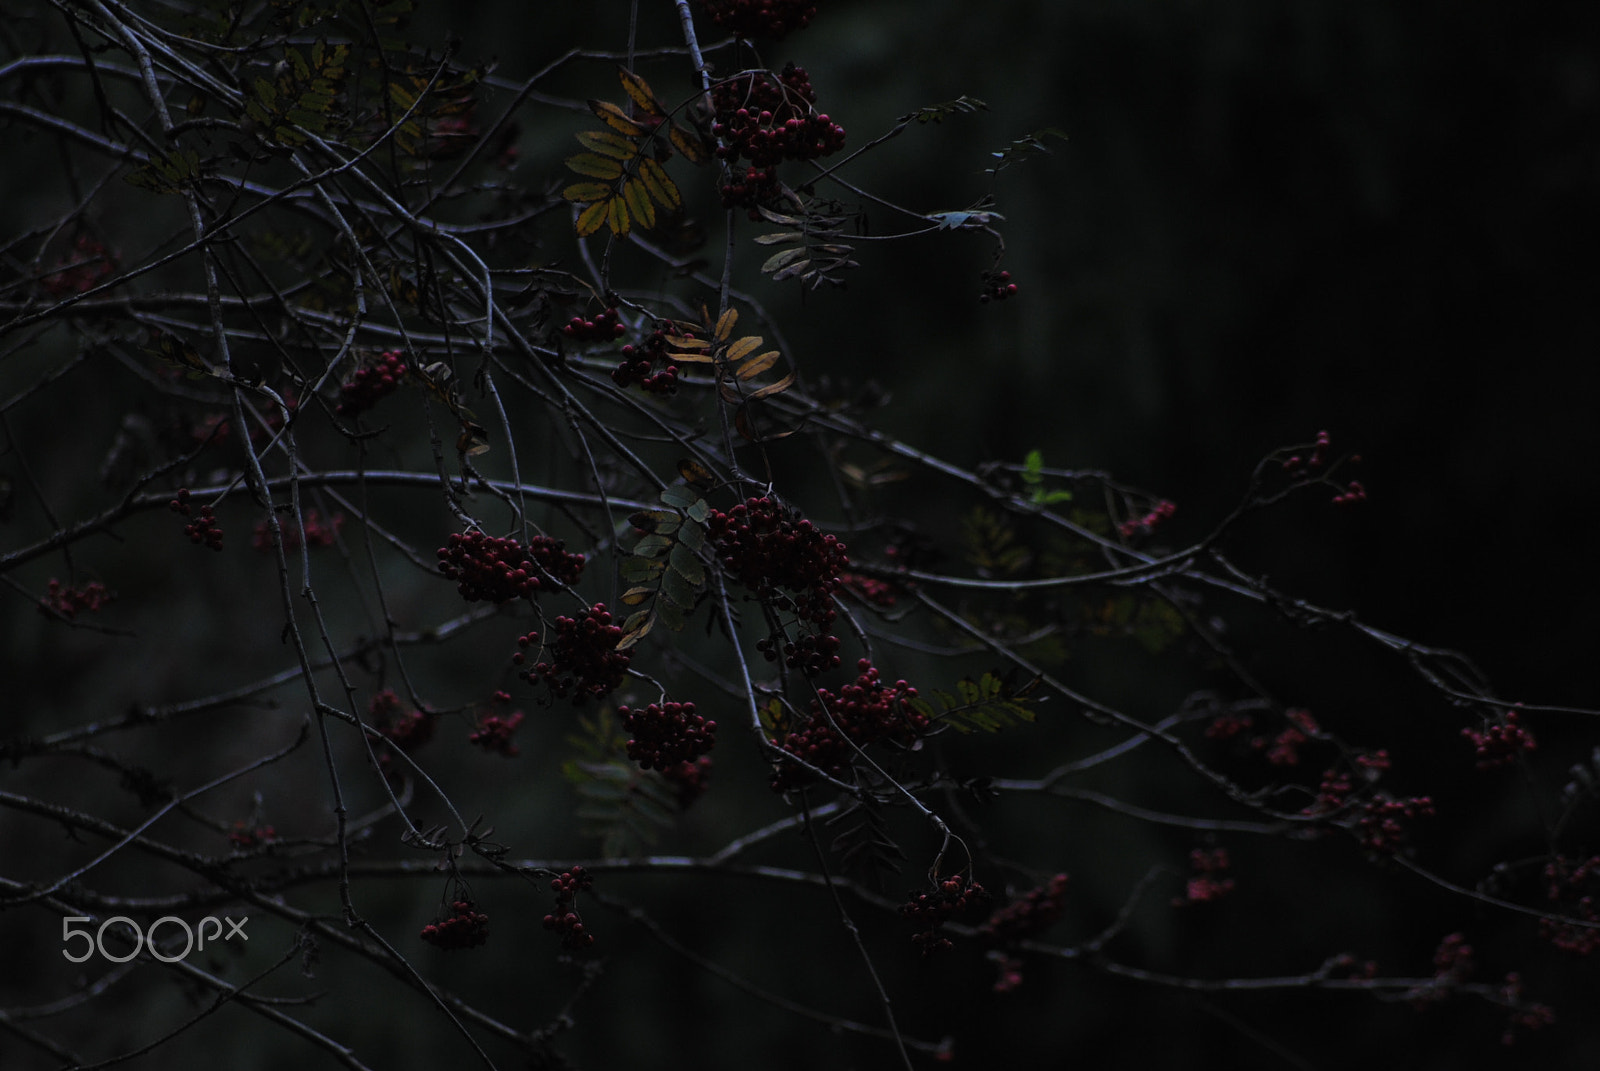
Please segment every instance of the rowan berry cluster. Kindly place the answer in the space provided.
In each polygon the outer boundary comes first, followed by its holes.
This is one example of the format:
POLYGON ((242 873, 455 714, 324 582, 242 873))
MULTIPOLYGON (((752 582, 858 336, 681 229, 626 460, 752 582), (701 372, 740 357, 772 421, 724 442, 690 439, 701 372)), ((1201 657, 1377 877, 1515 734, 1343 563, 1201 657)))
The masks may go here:
POLYGON ((713 761, 710 756, 702 756, 697 759, 678 763, 661 770, 662 777, 675 787, 680 810, 686 810, 707 791, 713 761))
POLYGON ((371 362, 362 365, 340 389, 340 400, 335 412, 342 416, 353 416, 375 407, 378 402, 398 389, 409 369, 399 350, 385 351, 371 362))
POLYGON ((232 828, 228 834, 228 840, 240 849, 250 849, 263 846, 277 840, 276 829, 272 825, 253 826, 243 820, 233 822, 232 828))
POLYGON ((425 925, 420 933, 421 940, 441 949, 450 950, 477 947, 485 944, 488 934, 488 916, 478 910, 471 900, 462 899, 453 902, 450 916, 425 925))
POLYGON ((1230 862, 1226 849, 1218 848, 1213 850, 1195 849, 1190 852, 1190 862, 1192 873, 1186 883, 1184 896, 1173 900, 1175 906, 1217 900, 1234 890, 1234 879, 1216 876, 1228 870, 1230 862))
POLYGON ((670 323, 654 330, 639 346, 625 345, 622 349, 623 360, 611 374, 613 381, 624 389, 637 382, 647 392, 663 395, 674 394, 677 388, 678 366, 672 363, 667 347, 668 340, 674 338, 694 339, 694 333, 682 330, 670 323), (662 369, 658 372, 654 371, 658 364, 662 369))
POLYGON ((1332 766, 1323 772, 1316 797, 1312 803, 1301 810, 1304 815, 1325 815, 1338 811, 1344 806, 1353 790, 1353 785, 1348 772, 1332 766))
MULTIPOLYGON (((285 551, 291 553, 300 549, 302 545, 310 547, 323 547, 333 545, 345 522, 343 513, 338 513, 326 522, 315 508, 304 512, 304 527, 279 526, 285 551)), ((255 527, 252 540, 253 549, 270 554, 274 544, 273 534, 268 521, 261 521, 255 527)))
POLYGON ((618 308, 608 307, 590 320, 580 316, 574 317, 561 329, 564 334, 578 341, 610 341, 624 334, 627 328, 620 322, 618 308))
POLYGON ((1018 285, 1012 281, 1009 271, 1001 270, 999 271, 984 271, 983 276, 984 287, 979 296, 980 303, 986 304, 992 301, 1004 301, 1018 292, 1018 285))
POLYGON ((1302 469, 1315 470, 1321 469, 1327 464, 1331 438, 1327 430, 1318 431, 1312 453, 1308 460, 1296 455, 1290 456, 1282 462, 1282 469, 1292 474, 1299 474, 1302 469))
POLYGON ((1463 933, 1456 932, 1447 935, 1442 939, 1433 956, 1434 974, 1432 978, 1405 992, 1404 997, 1413 1007, 1421 1009, 1446 997, 1450 991, 1466 981, 1474 970, 1474 949, 1466 943, 1463 933))
POLYGON ((1479 770, 1489 770, 1512 763, 1520 753, 1536 750, 1537 745, 1532 733, 1521 725, 1519 714, 1515 709, 1506 713, 1503 723, 1489 725, 1483 732, 1465 727, 1461 734, 1472 743, 1476 751, 1477 759, 1476 765, 1479 770))
MULTIPOLYGON (((623 684, 631 658, 630 652, 615 649, 623 634, 602 602, 586 609, 581 618, 557 617, 555 624, 555 638, 545 647, 549 658, 519 672, 519 676, 530 683, 545 682, 554 696, 562 699, 572 692, 575 702, 602 697, 623 684)), ((513 655, 513 664, 522 665, 526 662, 525 651, 539 643, 541 633, 534 631, 518 638, 519 651, 513 655)))
POLYGON ((1175 513, 1176 505, 1170 501, 1162 500, 1151 511, 1136 519, 1130 519, 1119 526, 1119 533, 1125 539, 1152 533, 1165 521, 1175 513))
POLYGON ((1519 972, 1508 972, 1499 991, 1500 1001, 1510 1008, 1505 1029, 1501 1037, 1502 1045, 1514 1045, 1516 1029, 1537 1030, 1553 1024, 1555 1020, 1555 1012, 1546 1005, 1535 1003, 1525 1003, 1523 997, 1523 985, 1519 972))
POLYGON ((115 272, 117 260, 102 243, 86 235, 81 235, 75 240, 73 254, 57 264, 57 270, 41 279, 41 285, 48 297, 59 298, 71 294, 83 294, 103 282, 115 272))
POLYGON ((1433 958, 1436 974, 1436 981, 1460 982, 1471 976, 1474 966, 1474 949, 1466 942, 1463 933, 1455 932, 1445 936, 1436 950, 1433 958))
POLYGON ((1541 919, 1540 934, 1558 949, 1580 956, 1588 956, 1600 948, 1600 922, 1600 858, 1599 854, 1574 865, 1573 861, 1559 855, 1543 869, 1548 898, 1566 914, 1578 920, 1574 923, 1551 918, 1541 919))
POLYGON ((1359 752, 1354 759, 1356 765, 1366 771, 1366 777, 1370 780, 1376 780, 1378 775, 1390 769, 1391 765, 1391 760, 1387 749, 1378 749, 1370 752, 1359 752))
POLYGON ((617 711, 624 727, 633 737, 626 742, 627 755, 645 770, 666 770, 684 764, 690 764, 712 750, 715 744, 716 722, 697 714, 694 702, 668 702, 657 704, 653 703, 642 709, 619 706, 617 711))
POLYGON ((1023 961, 1019 958, 997 951, 991 951, 988 957, 998 965, 998 974, 992 988, 995 993, 1003 994, 1011 992, 1020 987, 1024 979, 1022 973, 1023 961))
POLYGON ((771 636, 757 641, 756 646, 767 661, 777 661, 780 650, 787 666, 799 669, 809 676, 815 676, 828 669, 836 668, 842 662, 838 652, 842 645, 838 637, 828 633, 802 631, 793 639, 780 642, 771 636))
MULTIPOLYGON (((883 684, 878 670, 866 658, 857 662, 860 673, 856 681, 841 688, 837 696, 825 688, 818 688, 805 725, 784 732, 777 746, 833 777, 844 771, 857 750, 884 739, 908 745, 929 726, 928 717, 907 704, 918 692, 903 679, 888 687, 883 684)), ((783 761, 776 767, 770 784, 774 791, 783 792, 812 780, 813 774, 797 764, 783 761)))
POLYGON ((836 618, 831 596, 842 587, 841 575, 849 563, 846 546, 831 534, 823 534, 808 520, 769 497, 751 498, 727 512, 712 511, 706 522, 708 532, 728 573, 778 610, 793 609, 801 619, 826 629, 836 618))
POLYGON ((980 883, 963 877, 955 876, 940 881, 932 892, 910 892, 908 901, 898 909, 902 916, 918 924, 921 929, 911 938, 925 957, 951 948, 953 943, 939 933, 939 927, 953 917, 986 903, 990 897, 980 883))
POLYGON ((993 913, 979 931, 980 936, 990 943, 997 944, 1023 939, 1044 931, 1062 916, 1064 909, 1064 899, 1069 879, 1066 874, 1056 874, 1046 885, 1032 889, 993 913))
POLYGON ((383 689, 375 694, 369 703, 369 721, 385 740, 374 748, 380 773, 393 782, 397 777, 395 751, 410 753, 428 743, 435 734, 437 716, 434 712, 419 710, 405 711, 399 697, 392 689, 383 689))
POLYGON ((518 729, 525 719, 523 712, 517 711, 503 717, 499 715, 486 715, 469 737, 469 742, 488 751, 510 758, 519 754, 519 748, 511 739, 513 733, 518 729))
POLYGON ((409 752, 426 744, 434 735, 437 717, 433 712, 418 710, 404 711, 399 696, 391 689, 384 689, 375 694, 369 704, 369 716, 373 724, 391 744, 403 751, 409 752))
POLYGON ((1348 484, 1345 492, 1335 496, 1331 500, 1334 505, 1352 505, 1363 502, 1368 498, 1361 481, 1351 480, 1348 484))
POLYGON ((459 593, 468 601, 506 602, 521 597, 529 597, 552 586, 570 586, 578 580, 585 562, 584 555, 564 552, 564 542, 544 536, 534 536, 526 548, 514 537, 490 537, 480 530, 452 534, 447 545, 437 551, 440 573, 448 579, 457 580, 459 593))
POLYGON ((1290 766, 1299 764, 1299 748, 1311 739, 1321 735, 1320 727, 1310 712, 1300 709, 1290 709, 1284 713, 1290 724, 1270 741, 1264 736, 1255 737, 1251 742, 1253 748, 1264 751, 1267 760, 1271 765, 1290 766))
POLYGON ((716 154, 729 163, 730 181, 721 190, 724 207, 748 207, 754 220, 761 217, 755 206, 773 203, 779 192, 775 169, 783 160, 808 160, 830 155, 843 147, 846 135, 844 129, 814 107, 816 96, 806 71, 790 62, 776 77, 769 71, 747 72, 713 87, 713 104, 716 114, 711 131, 721 142, 716 154), (750 165, 742 169, 738 162, 743 157, 750 165))
POLYGON ((94 580, 79 588, 65 586, 57 579, 51 579, 47 585, 46 593, 39 601, 41 612, 53 612, 70 620, 80 611, 97 611, 116 596, 100 582, 94 580))
POLYGON ((204 545, 216 551, 223 550, 223 533, 219 523, 215 517, 211 505, 200 506, 198 518, 193 515, 189 489, 180 487, 175 498, 169 502, 169 508, 180 515, 193 518, 184 528, 185 535, 196 545, 204 545))
POLYGON ((575 908, 575 902, 578 891, 587 891, 592 887, 593 879, 581 865, 576 865, 551 880, 551 888, 556 894, 555 910, 543 917, 543 925, 545 929, 554 931, 561 935, 563 947, 570 950, 588 947, 594 943, 594 935, 588 932, 575 908))
POLYGON ((1361 845, 1371 851, 1391 856, 1404 845, 1408 834, 1407 826, 1419 817, 1432 816, 1436 813, 1431 798, 1424 796, 1401 800, 1379 795, 1368 801, 1357 824, 1361 845))
POLYGON ((885 581, 855 573, 844 572, 839 575, 843 588, 867 603, 885 608, 891 608, 896 605, 897 597, 892 585, 885 581))
POLYGON ((700 0, 700 4, 718 27, 744 38, 763 36, 779 40, 792 31, 805 28, 816 15, 816 0, 700 0))
POLYGON ((1221 741, 1232 739, 1249 730, 1253 724, 1253 718, 1248 714, 1229 711, 1218 715, 1209 722, 1204 732, 1205 738, 1221 741))

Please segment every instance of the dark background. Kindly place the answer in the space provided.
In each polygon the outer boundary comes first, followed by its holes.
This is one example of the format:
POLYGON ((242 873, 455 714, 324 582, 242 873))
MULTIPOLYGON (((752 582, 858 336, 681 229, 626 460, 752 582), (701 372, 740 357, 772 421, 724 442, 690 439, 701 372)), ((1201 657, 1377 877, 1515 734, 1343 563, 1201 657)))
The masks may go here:
MULTIPOLYGON (((1315 493, 1244 529, 1227 549, 1284 588, 1425 643, 1468 651, 1502 693, 1531 703, 1600 704, 1592 660, 1598 569, 1591 549, 1597 420, 1588 367, 1600 353, 1596 305, 1600 155, 1600 8, 1589 4, 1306 2, 1001 2, 823 3, 813 27, 761 52, 770 67, 794 58, 811 72, 820 103, 862 145, 911 109, 966 94, 988 101, 990 112, 914 129, 851 167, 851 180, 921 212, 966 208, 991 188, 1007 218, 1005 266, 1022 287, 1016 300, 980 307, 975 300, 992 247, 970 234, 865 243, 848 289, 800 297, 747 273, 742 279, 777 314, 804 374, 878 380, 895 398, 879 420, 948 458, 1017 460, 1037 446, 1052 466, 1105 469, 1179 503, 1173 537, 1199 537, 1231 509, 1261 455, 1328 429, 1337 451, 1359 453, 1369 502, 1343 511, 1315 493), (1046 126, 1063 129, 1069 140, 989 181, 990 152, 1046 126)), ((1170 994, 1045 966, 1003 1009, 946 995, 932 1018, 961 1025, 964 1063, 1085 1061, 1082 1066, 1332 1066, 1359 1059, 1423 1068, 1490 1058, 1579 1067, 1596 1055, 1577 1000, 1559 1038, 1525 1039, 1520 1053, 1484 1054, 1496 1033, 1468 1010, 1379 1017, 1367 996, 1211 998, 1170 994)), ((1215 973, 1302 962, 1331 941, 1383 952, 1385 970, 1427 961, 1436 934, 1478 918, 1402 887, 1350 884, 1286 852, 1254 861, 1277 906, 1218 918, 1182 938, 1145 934, 1151 958, 1200 951, 1215 973), (1294 905, 1332 890, 1345 915, 1307 918, 1294 905)), ((1440 728, 1401 662, 1326 638, 1252 650, 1257 670, 1290 701, 1313 696, 1361 738, 1405 746, 1440 728)), ((1491 842, 1518 805, 1463 784, 1439 841, 1491 842)), ((1073 876, 1114 904, 1123 870, 1116 831, 1100 828, 1062 853, 1099 860, 1073 876)), ((1588 754, 1580 719, 1542 721, 1543 756, 1557 769, 1588 754)), ((872 235, 916 229, 904 216, 869 208, 872 235)), ((1593 985, 1592 972, 1554 968, 1547 984, 1593 985)), ((1486 957, 1512 948, 1484 939, 1486 957)))
MULTIPOLYGON (((963 464, 1041 449, 1050 466, 1104 469, 1178 503, 1174 538, 1198 537, 1229 511, 1262 454, 1329 429, 1337 449, 1360 453, 1369 502, 1343 511, 1314 494, 1239 534, 1232 556, 1287 588, 1423 642, 1467 650, 1505 694, 1531 702, 1600 706, 1593 663, 1595 398, 1584 375, 1595 358, 1600 154, 1600 9, 1591 3, 1167 2, 822 2, 815 26, 761 53, 765 63, 806 65, 825 108, 860 146, 912 109, 965 94, 988 101, 990 112, 914 129, 852 166, 849 179, 922 212, 966 208, 989 189, 989 153, 1034 130, 1058 126, 1069 138, 994 182, 1018 298, 979 307, 979 273, 992 262, 988 240, 967 234, 859 243, 862 265, 847 289, 801 296, 748 273, 739 280, 771 308, 804 375, 878 380, 895 399, 878 417, 890 428, 963 464)), ((1496 1035, 1467 1009, 1376 1017, 1369 996, 1296 994, 1216 1000, 1157 992, 1060 965, 1040 965, 1007 1003, 899 962, 886 966, 905 1021, 921 1036, 957 1029, 968 1068, 1042 1058, 1047 1066, 1297 1066, 1272 1048, 1276 1036, 1318 1068, 1365 1058, 1380 1065, 1458 1067, 1496 1035)), ((1143 932, 1127 958, 1188 960, 1247 975, 1347 943, 1415 972, 1441 931, 1475 922, 1471 911, 1435 917, 1437 899, 1375 899, 1370 883, 1350 886, 1344 919, 1298 917, 1297 894, 1311 889, 1325 902, 1357 855, 1318 861, 1277 845, 1237 866, 1267 885, 1274 907, 1252 918, 1240 907, 1177 934, 1143 932)), ((803 1026, 665 958, 660 972, 617 970, 627 1001, 582 1012, 607 1037, 571 1048, 657 1064, 803 1066, 844 1050, 862 1067, 883 1065, 884 1047, 812 1040, 803 1026), (674 969, 683 977, 669 993, 653 988, 674 969)), ((761 889, 762 912, 742 912, 736 886, 683 890, 670 919, 712 959, 791 983, 795 994, 826 994, 829 972, 847 979, 829 1010, 876 1022, 842 932, 769 926, 782 895, 761 889)), ((482 5, 435 9, 422 17, 462 35, 464 58, 498 57, 504 78, 523 76, 574 44, 615 50, 627 37, 626 5, 482 5)), ((1399 664, 1329 641, 1308 682, 1293 643, 1253 652, 1272 686, 1336 697, 1384 696, 1362 741, 1406 739, 1405 704, 1418 697, 1399 664)), ((1062 838, 1084 898, 1114 902, 1139 868, 1117 854, 1118 836, 1148 849, 1149 830, 1059 831, 1059 814, 1022 811, 1011 824, 1020 854, 1043 829, 1062 838)), ((1565 1024, 1521 1051, 1549 1068, 1594 1066, 1580 971, 1545 975, 1565 1024)), ((450 970, 503 972, 505 1007, 568 985, 509 955, 450 970)), ((542 183, 572 146, 529 121, 519 178, 542 183)), ((1556 769, 1585 755, 1575 724, 1541 721, 1542 754, 1556 769)), ((397 1030, 380 1067, 423 1053, 462 1058, 454 1036, 419 1039, 397 1030)), ((672 5, 654 1, 640 14, 640 44, 675 40, 672 5)), ((645 66, 663 100, 690 89, 679 63, 645 66)), ((536 924, 505 923, 506 948, 548 952, 536 924)), ((872 209, 873 235, 913 228, 905 217, 872 209)), ((950 975, 980 976, 986 965, 960 961, 950 975)), ((504 795, 530 798, 539 786, 515 784, 504 795)), ((624 891, 646 897, 654 888, 645 877, 624 891)))
MULTIPOLYGON (((1336 450, 1360 454, 1370 501, 1358 511, 1313 508, 1254 542, 1245 558, 1297 589, 1424 641, 1471 651, 1502 689, 1537 702, 1595 703, 1593 676, 1577 671, 1596 636, 1587 604, 1600 575, 1585 538, 1595 489, 1596 405, 1585 374, 1600 351, 1597 263, 1600 157, 1600 9, 1585 3, 1192 2, 875 2, 823 3, 811 28, 760 50, 765 64, 801 63, 854 149, 915 108, 969 94, 991 111, 914 129, 850 166, 849 179, 918 212, 966 208, 991 187, 1007 220, 1005 266, 1023 288, 1017 300, 978 308, 979 273, 992 262, 988 240, 967 234, 864 243, 849 289, 801 297, 749 274, 743 279, 780 319, 805 373, 876 379, 894 393, 888 425, 955 458, 1017 459, 1036 446, 1052 466, 1105 469, 1179 503, 1176 532, 1203 533, 1236 502, 1253 463, 1271 449, 1331 431, 1336 450), (989 153, 1047 126, 1070 139, 989 181, 989 153)), ((472 56, 495 57, 507 78, 534 69, 571 45, 616 49, 627 34, 625 12, 540 11, 547 34, 515 34, 516 19, 488 5, 450 17, 472 56)), ((676 14, 664 3, 641 11, 639 43, 670 40, 676 14)), ((915 229, 915 221, 868 206, 874 236, 915 229)), ((677 64, 647 64, 666 95, 691 88, 677 64)), ((529 163, 559 160, 567 145, 523 142, 529 163)))

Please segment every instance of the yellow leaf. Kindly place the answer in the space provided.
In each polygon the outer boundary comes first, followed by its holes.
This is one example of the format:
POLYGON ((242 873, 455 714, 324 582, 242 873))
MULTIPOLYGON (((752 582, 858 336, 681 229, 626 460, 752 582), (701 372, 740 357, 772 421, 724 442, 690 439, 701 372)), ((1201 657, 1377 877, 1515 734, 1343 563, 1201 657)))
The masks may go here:
POLYGON ((578 237, 588 237, 596 233, 606 222, 608 213, 609 199, 592 203, 580 213, 575 224, 575 232, 578 237))
POLYGON ((689 484, 703 493, 717 484, 717 478, 711 471, 701 464, 691 459, 680 459, 677 463, 677 470, 680 476, 689 484))
POLYGON ((792 385, 795 380, 795 374, 791 372, 782 379, 772 384, 763 387, 749 395, 749 400, 756 400, 779 393, 792 385))
POLYGON ((623 196, 635 220, 641 228, 648 230, 655 226, 655 209, 641 181, 636 178, 630 178, 623 183, 623 196))
POLYGON ((620 107, 607 101, 589 100, 587 104, 593 114, 614 130, 625 135, 638 136, 649 132, 652 128, 634 121, 620 107))
POLYGON ((750 379, 768 369, 776 362, 780 355, 779 350, 771 350, 750 359, 738 370, 737 375, 739 379, 750 379))
POLYGON ((678 350, 686 349, 693 350, 707 350, 712 346, 709 341, 701 339, 668 336, 665 340, 665 345, 670 348, 678 350))
POLYGON ((626 650, 637 644, 652 628, 656 617, 648 611, 642 611, 629 617, 630 622, 636 617, 643 615, 643 621, 629 629, 616 645, 616 650, 626 650))
POLYGON ((628 235, 631 223, 627 206, 623 198, 619 196, 608 201, 607 223, 614 235, 621 237, 628 235))
POLYGON ((682 207, 681 193, 662 167, 652 159, 647 158, 640 161, 640 176, 650 194, 663 207, 674 212, 682 207))
POLYGON ((620 82, 625 92, 638 108, 653 117, 659 119, 665 117, 665 112, 656 99, 647 82, 640 76, 624 68, 619 66, 618 71, 620 82))
POLYGON ((730 336, 732 330, 738 319, 737 309, 730 307, 720 316, 715 326, 714 335, 720 341, 726 341, 730 336))
POLYGON ((760 347, 764 340, 761 336, 746 336, 731 344, 724 355, 726 360, 730 362, 737 362, 760 347))
POLYGON ((210 364, 187 342, 172 334, 154 328, 150 330, 150 341, 146 350, 159 358, 191 374, 214 375, 214 371, 210 364))
POLYGON ((619 601, 628 606, 639 606, 653 596, 654 589, 646 586, 632 587, 622 594, 619 601))
POLYGON ((704 164, 710 157, 710 151, 705 141, 697 133, 687 130, 672 122, 669 132, 669 138, 673 145, 692 163, 696 165, 704 164))
POLYGON ((577 173, 605 180, 614 180, 622 175, 622 166, 618 160, 592 153, 581 153, 566 160, 566 165, 577 173))
POLYGON ((596 182, 581 182, 567 186, 562 192, 563 198, 572 202, 585 204, 606 199, 613 195, 610 187, 605 184, 596 182))
POLYGON ((638 145, 632 140, 607 131, 582 131, 575 135, 584 147, 600 154, 620 160, 631 159, 638 151, 638 145))

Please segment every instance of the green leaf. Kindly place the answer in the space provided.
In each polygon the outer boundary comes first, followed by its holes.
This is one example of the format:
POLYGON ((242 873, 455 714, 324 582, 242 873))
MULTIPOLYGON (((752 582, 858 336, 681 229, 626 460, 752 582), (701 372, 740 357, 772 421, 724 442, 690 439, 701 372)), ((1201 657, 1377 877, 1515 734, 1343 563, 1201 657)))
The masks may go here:
POLYGON ((695 601, 695 587, 680 573, 672 569, 662 574, 660 591, 663 597, 685 610, 693 608, 695 601))
POLYGON ((619 570, 623 580, 631 584, 653 583, 665 568, 665 564, 638 557, 628 557, 623 560, 619 570))
POLYGON ((669 599, 661 599, 656 602, 655 607, 658 621, 672 631, 682 631, 686 624, 685 610, 679 607, 669 599))
MULTIPOLYGON (((654 610, 642 610, 629 616, 624 623, 624 634, 618 642, 615 649, 619 651, 628 650, 639 642, 652 629, 655 618, 654 610)), ((663 573, 663 577, 670 574, 663 573)))
POLYGON ((666 504, 681 509, 687 509, 702 500, 699 493, 686 485, 671 485, 664 489, 659 496, 660 500, 666 504))
POLYGON ((678 542, 672 548, 669 560, 672 570, 681 575, 691 584, 698 588, 706 583, 704 568, 691 549, 682 542, 678 542))
POLYGON ((1006 149, 990 154, 998 161, 994 167, 986 169, 986 173, 997 174, 1012 164, 1031 157, 1050 153, 1050 148, 1045 142, 1046 137, 1066 141, 1068 135, 1057 127, 1048 127, 1015 140, 1006 149))
POLYGON ((939 124, 947 115, 968 114, 988 109, 987 104, 980 99, 963 95, 953 100, 920 108, 899 118, 900 123, 915 121, 921 125, 931 121, 939 124))
POLYGON ((642 536, 633 548, 633 554, 640 557, 651 558, 662 558, 673 545, 674 540, 667 536, 657 533, 642 536))
POLYGON ((1031 694, 1038 684, 1034 681, 1020 688, 1014 688, 1004 679, 991 672, 983 675, 979 680, 963 679, 955 682, 956 695, 934 689, 932 695, 937 704, 922 698, 907 701, 914 710, 933 720, 943 721, 963 733, 981 732, 994 733, 1036 720, 1031 694))

